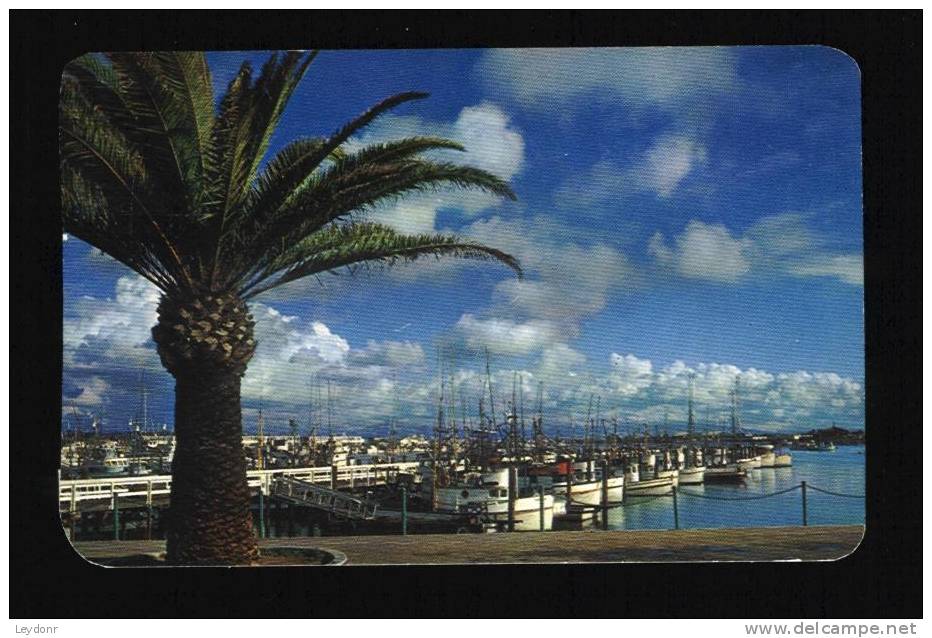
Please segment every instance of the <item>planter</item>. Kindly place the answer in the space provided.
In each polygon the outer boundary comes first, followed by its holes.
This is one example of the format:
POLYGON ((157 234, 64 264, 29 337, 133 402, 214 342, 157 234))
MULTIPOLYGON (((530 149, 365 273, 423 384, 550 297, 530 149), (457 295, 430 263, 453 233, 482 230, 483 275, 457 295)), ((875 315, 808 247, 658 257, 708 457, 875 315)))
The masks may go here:
MULTIPOLYGON (((218 565, 225 567, 261 567, 284 566, 338 566, 347 563, 347 557, 341 552, 332 549, 290 546, 274 546, 261 548, 260 558, 258 563, 251 565, 236 566, 218 565)), ((165 563, 165 552, 153 552, 114 557, 104 557, 94 558, 91 562, 106 567, 175 567, 165 563)))

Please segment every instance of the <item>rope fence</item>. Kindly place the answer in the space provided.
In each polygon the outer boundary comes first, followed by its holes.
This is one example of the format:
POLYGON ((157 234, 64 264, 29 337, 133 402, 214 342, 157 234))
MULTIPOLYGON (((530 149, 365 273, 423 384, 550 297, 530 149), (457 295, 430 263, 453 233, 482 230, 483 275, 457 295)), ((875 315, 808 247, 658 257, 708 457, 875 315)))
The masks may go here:
POLYGON ((821 488, 808 484, 807 487, 815 491, 834 496, 846 498, 864 499, 866 495, 860 494, 848 494, 837 492, 832 491, 821 488))
POLYGON ((567 502, 567 506, 574 506, 588 512, 599 512, 603 529, 608 529, 607 521, 608 511, 620 507, 635 506, 665 498, 672 498, 674 529, 680 529, 680 516, 677 496, 684 496, 711 501, 727 502, 748 501, 758 501, 772 498, 798 491, 802 493, 801 506, 801 521, 803 526, 808 526, 809 506, 807 496, 809 490, 836 497, 858 499, 864 499, 865 495, 847 493, 830 490, 811 485, 804 481, 799 484, 769 493, 743 496, 717 496, 679 488, 675 486, 668 492, 660 494, 632 494, 626 492, 622 501, 613 501, 595 504, 581 502, 570 498, 567 502))

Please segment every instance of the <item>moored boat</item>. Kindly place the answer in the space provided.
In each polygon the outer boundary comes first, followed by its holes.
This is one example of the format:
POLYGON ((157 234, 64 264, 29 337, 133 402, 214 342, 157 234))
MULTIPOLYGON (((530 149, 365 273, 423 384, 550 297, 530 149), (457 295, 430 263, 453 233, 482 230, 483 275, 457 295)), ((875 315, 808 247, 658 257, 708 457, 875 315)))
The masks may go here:
POLYGON ((673 485, 673 479, 672 475, 662 477, 648 478, 641 478, 638 468, 632 466, 626 474, 624 486, 626 500, 629 496, 635 498, 645 496, 660 496, 668 494, 672 491, 673 485))
MULTIPOLYGON (((507 469, 485 473, 454 485, 437 488, 434 493, 434 509, 439 512, 462 513, 477 512, 498 525, 507 524, 509 515, 509 504, 507 482, 507 469)), ((540 531, 541 498, 536 493, 517 497, 514 502, 515 531, 540 531)), ((554 496, 546 493, 543 498, 544 530, 552 530, 554 510, 554 496)))
POLYGON ((712 466, 705 468, 704 478, 706 483, 721 482, 743 482, 747 477, 747 469, 741 467, 740 463, 731 463, 724 465, 712 466))
POLYGON ((777 451, 775 455, 773 467, 775 468, 788 467, 792 466, 792 457, 789 451, 777 451))
POLYGON ((693 485, 702 484, 704 481, 706 466, 698 466, 696 467, 680 468, 678 475, 678 481, 680 485, 693 485))

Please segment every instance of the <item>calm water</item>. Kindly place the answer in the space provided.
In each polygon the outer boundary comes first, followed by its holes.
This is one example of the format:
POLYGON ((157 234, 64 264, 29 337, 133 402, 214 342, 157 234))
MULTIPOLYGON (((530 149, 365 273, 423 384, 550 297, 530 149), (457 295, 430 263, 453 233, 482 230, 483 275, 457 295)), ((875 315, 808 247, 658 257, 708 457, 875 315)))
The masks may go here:
MULTIPOLYGON (((752 470, 745 485, 715 485, 681 486, 678 497, 679 524, 681 528, 708 528, 800 525, 802 521, 802 495, 799 489, 773 497, 747 501, 719 501, 688 496, 689 492, 705 496, 728 498, 769 494, 798 485, 805 479, 808 485, 840 493, 860 495, 865 494, 865 455, 863 446, 839 446, 835 452, 809 451, 792 451, 793 467, 752 470)), ((672 500, 669 496, 655 499, 630 499, 637 502, 610 511, 609 524, 612 529, 669 529, 674 527, 672 500)), ((809 488, 807 492, 808 524, 863 524, 865 520, 865 503, 863 498, 845 498, 819 493, 809 488)))

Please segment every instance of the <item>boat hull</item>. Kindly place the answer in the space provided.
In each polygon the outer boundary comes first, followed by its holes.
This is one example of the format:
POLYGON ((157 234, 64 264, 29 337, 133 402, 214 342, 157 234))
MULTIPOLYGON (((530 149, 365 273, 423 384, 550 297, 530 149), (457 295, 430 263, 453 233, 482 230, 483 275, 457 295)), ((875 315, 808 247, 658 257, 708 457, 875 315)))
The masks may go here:
POLYGON ((703 466, 698 467, 682 468, 679 471, 678 480, 680 485, 692 485, 703 484, 705 479, 705 472, 706 468, 703 466))
POLYGON ((772 467, 776 468, 787 467, 792 467, 792 458, 790 454, 776 454, 775 457, 774 463, 772 467))
POLYGON ((760 455, 760 468, 771 468, 775 467, 776 455, 772 452, 766 452, 760 455))
POLYGON ((661 496, 671 493, 674 484, 672 476, 625 482, 626 498, 633 497, 635 498, 643 496, 661 496))
MULTIPOLYGON (((572 520, 587 520, 593 518, 595 510, 602 505, 602 484, 601 480, 571 484, 570 499, 567 498, 567 491, 565 483, 554 484, 554 497, 557 503, 556 507, 557 511, 562 510, 565 517, 572 520)), ((607 482, 607 496, 609 503, 621 503, 624 497, 625 483, 623 477, 610 477, 607 482)))
POLYGON ((705 483, 730 482, 732 483, 743 482, 747 479, 747 471, 739 465, 730 465, 719 467, 707 467, 704 476, 705 483))
MULTIPOLYGON (((454 488, 441 488, 437 490, 435 510, 439 512, 462 513, 479 509, 486 519, 500 525, 507 524, 509 507, 507 497, 491 497, 488 490, 472 486, 459 486, 454 488)), ((538 495, 518 497, 515 501, 515 531, 540 531, 541 500, 538 495)), ((546 494, 543 498, 544 531, 552 530, 554 511, 554 497, 546 494)))

